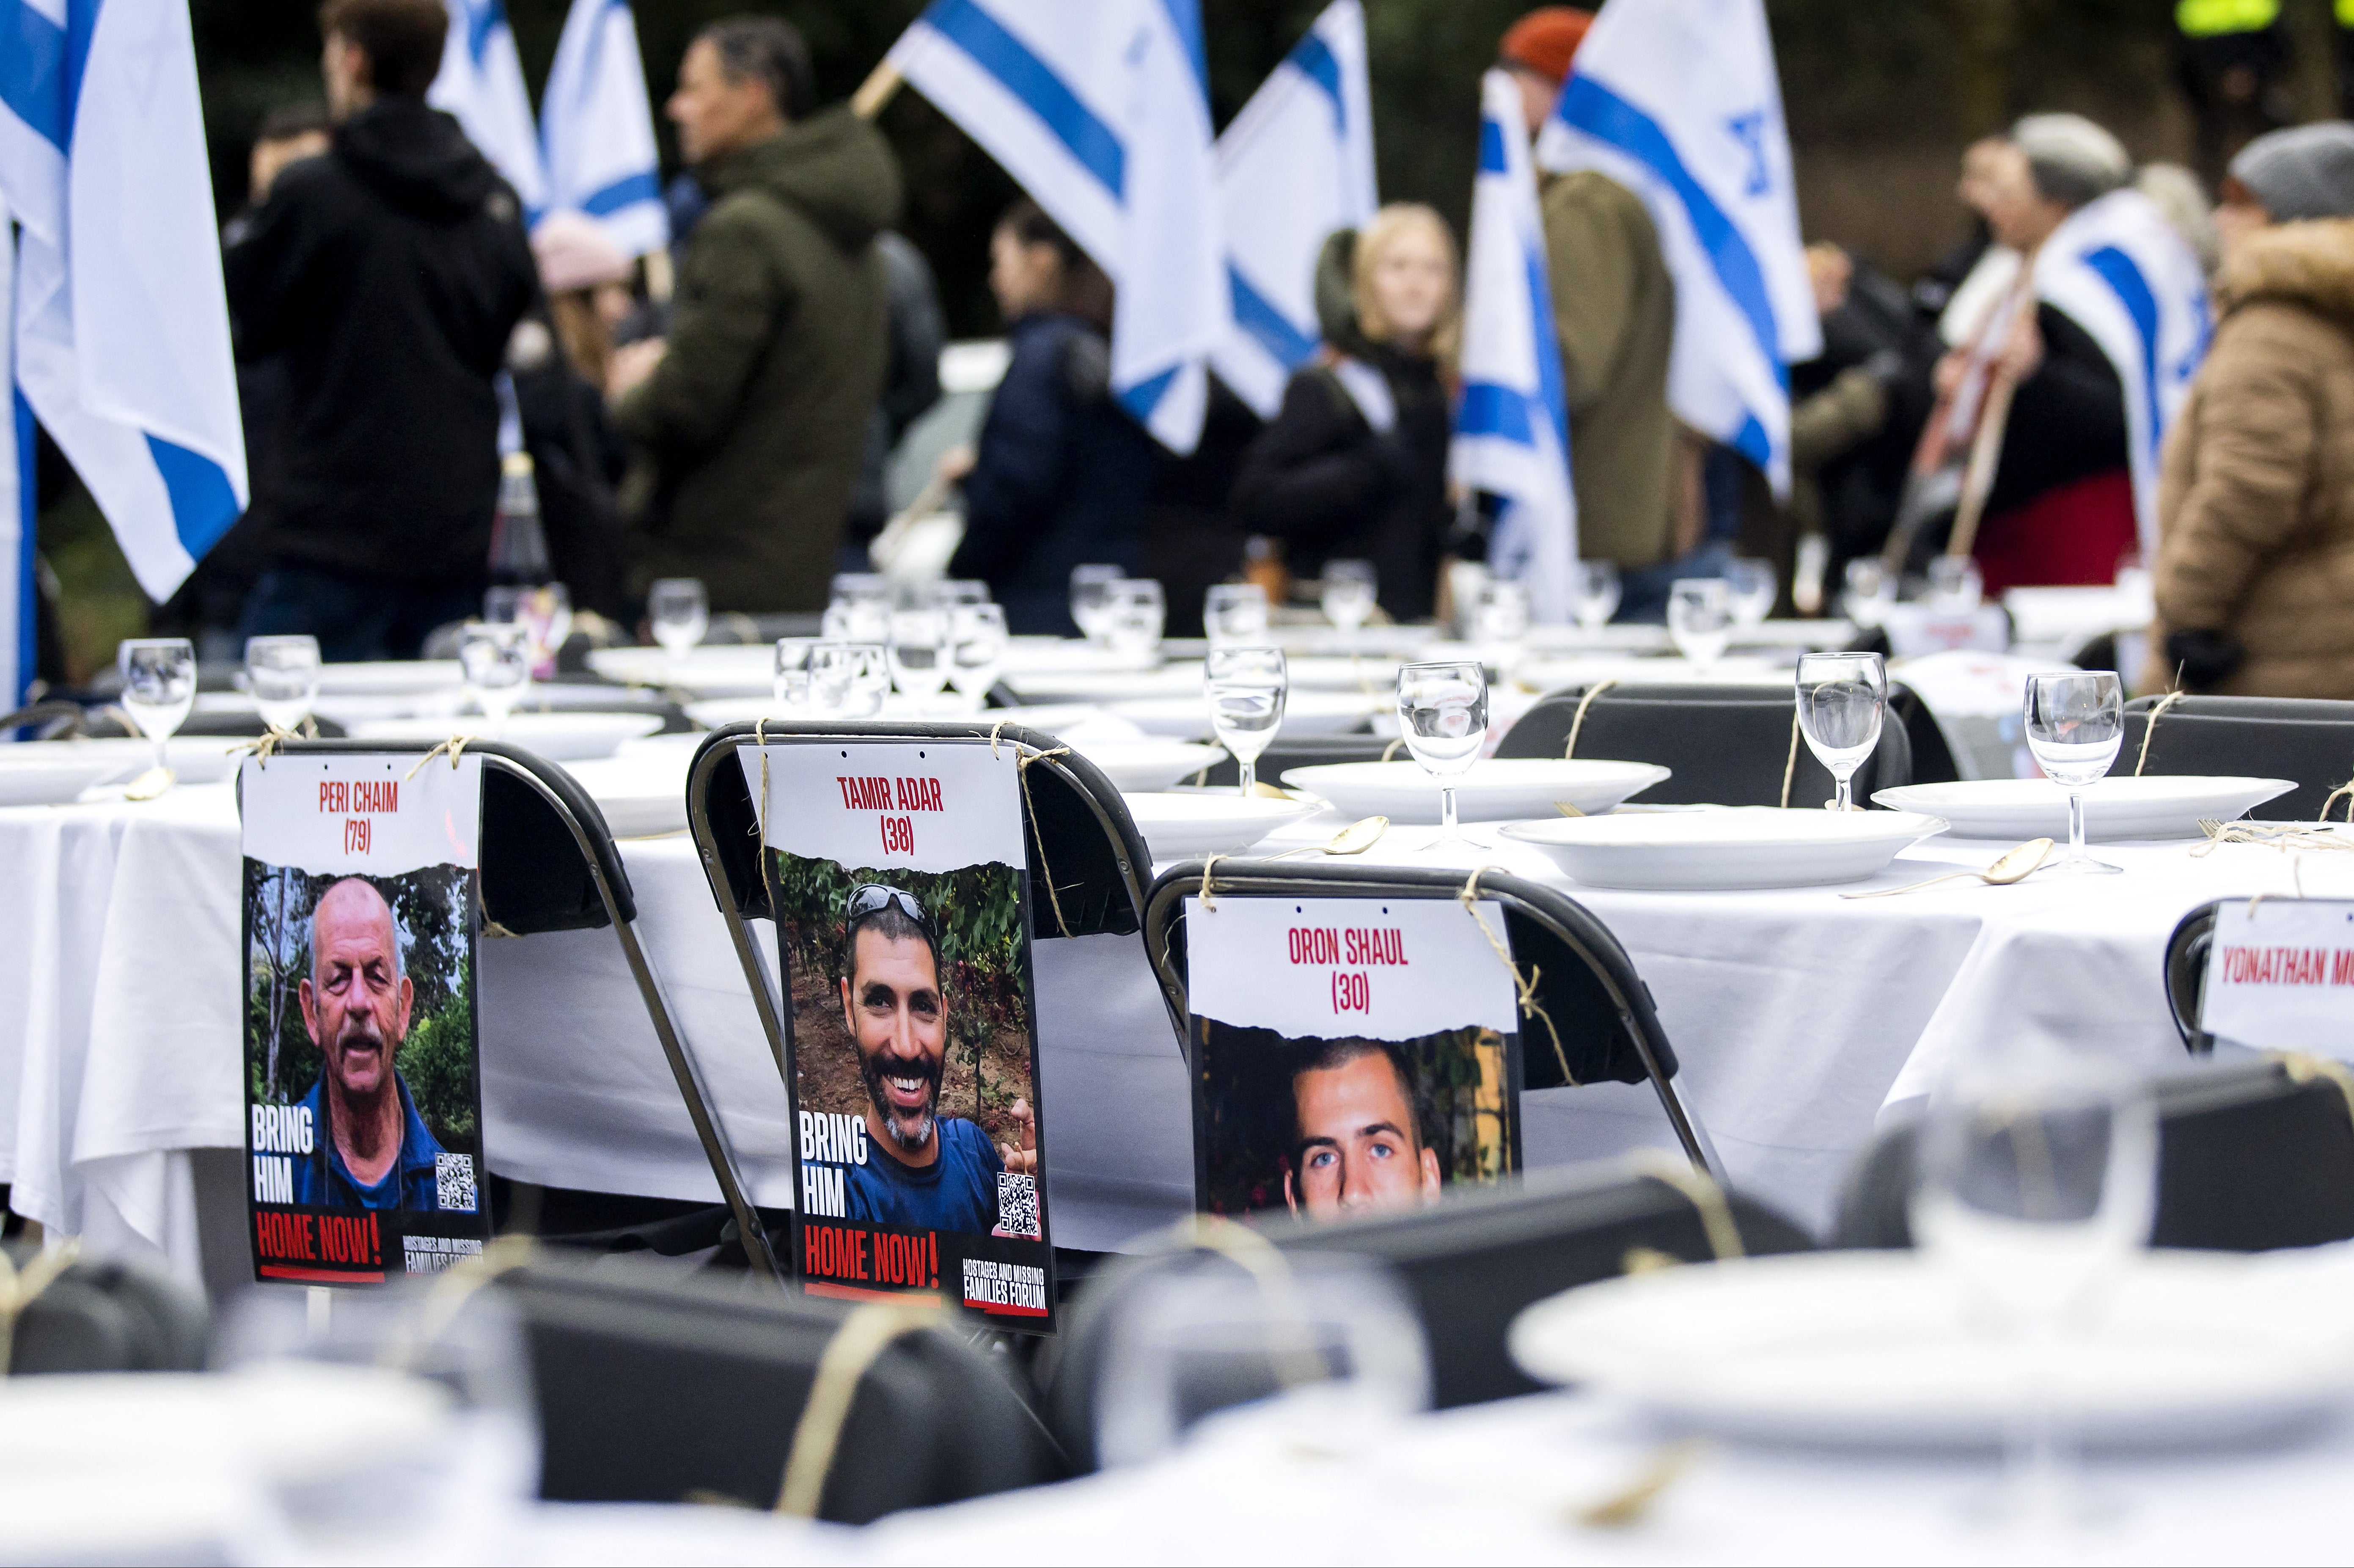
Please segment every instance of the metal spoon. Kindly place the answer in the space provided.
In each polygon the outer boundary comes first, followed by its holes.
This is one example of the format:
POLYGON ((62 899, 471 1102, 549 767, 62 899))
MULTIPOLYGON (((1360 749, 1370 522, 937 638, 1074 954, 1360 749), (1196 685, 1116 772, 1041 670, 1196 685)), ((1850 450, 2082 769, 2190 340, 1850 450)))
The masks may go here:
POLYGON ((1948 881, 1976 877, 1989 885, 2007 885, 2021 881, 2040 866, 2054 848, 2054 840, 2041 838, 2021 844, 2003 853, 1982 871, 1967 871, 1943 875, 1898 888, 1841 895, 1846 899, 1861 899, 1893 895, 1948 881))
POLYGON ((1297 855, 1320 853, 1327 855, 1353 855, 1364 853, 1385 834, 1391 824, 1387 816, 1373 816, 1351 823, 1340 831, 1326 844, 1303 846, 1269 858, 1280 859, 1297 855))

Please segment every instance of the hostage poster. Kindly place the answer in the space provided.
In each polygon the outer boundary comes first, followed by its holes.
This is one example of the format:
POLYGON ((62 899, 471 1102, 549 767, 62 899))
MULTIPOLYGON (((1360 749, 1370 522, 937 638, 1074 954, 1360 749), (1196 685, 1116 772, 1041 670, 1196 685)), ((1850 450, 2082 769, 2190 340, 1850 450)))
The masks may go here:
POLYGON ((777 744, 738 751, 761 821, 784 986, 789 1086, 797 1131, 794 1267, 809 1292, 846 1297, 933 1295, 1007 1328, 1044 1333, 1054 1327, 1055 1279, 1044 1196, 1044 1124, 1038 1089, 1027 858, 1015 752, 980 742, 777 744))
POLYGON ((392 1276, 439 1272, 482 1249, 490 1229, 483 1192, 475 975, 481 760, 341 755, 248 758, 241 767, 244 1065, 249 1226, 258 1279, 329 1284, 381 1284, 392 1276))
MULTIPOLYGON (((1224 897, 1212 907, 1187 900, 1185 931, 1193 1066, 1197 1205, 1202 1212, 1239 1218, 1269 1213, 1326 1224, 1436 1203, 1450 1186, 1497 1184, 1519 1170, 1521 1059, 1514 987, 1506 966, 1464 906, 1455 900, 1288 899, 1224 897)), ((1500 906, 1482 901, 1477 913, 1500 941, 1506 929, 1500 906)))

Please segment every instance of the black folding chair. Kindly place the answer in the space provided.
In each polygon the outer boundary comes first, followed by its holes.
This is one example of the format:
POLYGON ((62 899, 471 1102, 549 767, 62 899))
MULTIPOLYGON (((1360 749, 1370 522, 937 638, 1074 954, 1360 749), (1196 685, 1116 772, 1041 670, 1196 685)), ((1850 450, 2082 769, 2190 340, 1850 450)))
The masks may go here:
MULTIPOLYGON (((1496 749, 1499 758, 1561 758, 1569 752, 1574 730, 1575 757, 1655 764, 1670 768, 1673 776, 1642 792, 1644 803, 1815 807, 1832 798, 1837 785, 1796 733, 1794 692, 1778 688, 1698 685, 1576 686, 1549 694, 1514 724, 1496 749)), ((1913 782, 1912 750, 1904 724, 1884 725, 1878 747, 1854 776, 1854 799, 1867 805, 1872 792, 1913 782)))
POLYGON ((2254 776, 2295 780, 2296 789, 2252 809, 2248 815, 2260 821, 2316 821, 2331 794, 2354 777, 2354 701, 2185 695, 2158 711, 2164 697, 2141 698, 2128 704, 2117 771, 2165 775, 2254 776))
POLYGON ((788 1070, 778 980, 748 922, 772 916, 761 849, 760 822, 751 786, 737 758, 738 749, 759 741, 862 744, 982 739, 1023 759, 1024 829, 1044 874, 1052 873, 1055 913, 1034 912, 1039 939, 1139 931, 1150 855, 1114 784, 1093 764, 1050 736, 1018 726, 964 722, 781 721, 728 726, 713 732, 697 749, 687 778, 687 815, 715 900, 728 929, 781 1076, 788 1070))
MULTIPOLYGON (((723 1243, 722 1227, 730 1219, 750 1266, 777 1280, 786 1277, 711 1102, 691 1048, 679 1030, 636 930, 637 908, 625 867, 599 807, 565 769, 518 747, 487 741, 468 743, 465 753, 483 759, 480 885, 484 921, 514 936, 611 927, 726 1206, 724 1218, 709 1206, 603 1194, 563 1194, 524 1224, 550 1241, 683 1252, 723 1243), (568 1221, 579 1229, 557 1235, 549 1225, 568 1221)), ((423 742, 301 741, 280 744, 271 760, 353 754, 422 756, 434 748, 423 742)), ((493 1220, 513 1221, 505 1204, 494 1201, 493 1220)))
POLYGON ((119 1260, 77 1260, 59 1266, 54 1254, 44 1260, 37 1246, 7 1247, 20 1289, 49 1267, 59 1271, 17 1309, 0 1375, 151 1372, 193 1372, 203 1369, 209 1338, 209 1319, 205 1299, 159 1269, 119 1260))
POLYGON ((2178 924, 2169 938, 2163 963, 2163 979, 2170 1012, 2187 1050, 2195 1056, 2211 1055, 2215 1040, 2200 1025, 2203 987, 2218 913, 2223 901, 2211 901, 2190 911, 2178 924))
MULTIPOLYGON (((1712 1166, 1703 1134, 1681 1102, 1671 1082, 1680 1065, 1659 1021, 1651 994, 1615 935, 1585 908, 1553 888, 1500 874, 1480 875, 1478 893, 1503 906, 1507 941, 1516 965, 1533 979, 1535 1002, 1545 1017, 1523 1016, 1521 1033, 1524 1090, 1610 1082, 1652 1086, 1681 1148, 1695 1167, 1704 1171, 1712 1166)), ((1450 871, 1220 860, 1214 865, 1214 897, 1418 899, 1456 899, 1465 885, 1465 874, 1450 871)), ((1186 998, 1185 901, 1203 893, 1204 862, 1174 865, 1154 883, 1146 903, 1145 939, 1191 1063, 1194 1045, 1186 998)))
MULTIPOLYGON (((2354 1119, 2349 1119, 2349 1091, 2343 1077, 2279 1058, 2207 1067, 2160 1079, 2155 1086, 2161 1131, 2157 1203, 2152 1245, 2250 1253, 2354 1238, 2354 1119)), ((1908 1206, 1917 1165, 1920 1126, 1916 1118, 1884 1129, 1856 1165, 1842 1193, 1832 1245, 1840 1247, 1906 1248, 1914 1245, 1908 1206)))
MULTIPOLYGON (((496 1287, 522 1318, 531 1356, 543 1446, 541 1496, 552 1500, 617 1502, 732 1501, 763 1509, 777 1503, 822 1361, 858 1308, 827 1298, 726 1291, 710 1283, 681 1283, 616 1259, 591 1267, 546 1256, 497 1276, 496 1287)), ((889 1339, 859 1372, 818 1497, 815 1517, 856 1525, 904 1509, 938 1505, 1062 1478, 1066 1467, 1000 1360, 971 1348, 959 1333, 937 1329, 889 1339)))
MULTIPOLYGON (((1415 1303, 1428 1342, 1434 1405, 1450 1408, 1523 1394, 1540 1387, 1512 1362, 1506 1345, 1511 1323, 1524 1308, 1564 1290, 1653 1266, 1812 1250, 1806 1232, 1766 1207, 1717 1188, 1698 1173, 1630 1173, 1622 1161, 1570 1171, 1540 1173, 1504 1188, 1450 1195, 1430 1209, 1328 1224, 1275 1221, 1260 1229, 1267 1241, 1287 1255, 1324 1253, 1371 1258, 1392 1268, 1415 1303)), ((1042 1349, 1038 1370, 1049 1421, 1075 1467, 1095 1468, 1094 1424, 1112 1328, 1150 1291, 1173 1278, 1198 1272, 1243 1271, 1230 1254, 1173 1234, 1154 1246, 1108 1263, 1082 1285, 1063 1336, 1042 1349)), ((1242 1370, 1233 1393, 1235 1402, 1277 1392, 1277 1372, 1264 1361, 1242 1370)))

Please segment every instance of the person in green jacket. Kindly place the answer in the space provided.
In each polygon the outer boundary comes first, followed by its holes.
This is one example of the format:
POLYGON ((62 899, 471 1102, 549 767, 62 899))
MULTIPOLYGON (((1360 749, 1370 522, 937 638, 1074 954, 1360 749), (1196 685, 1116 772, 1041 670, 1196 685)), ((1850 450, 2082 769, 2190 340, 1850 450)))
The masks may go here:
POLYGON ((808 50, 797 31, 777 18, 738 17, 706 26, 689 48, 666 112, 678 128, 681 150, 713 202, 685 246, 669 334, 618 352, 607 382, 616 423, 639 457, 623 501, 631 524, 631 587, 639 595, 656 577, 701 577, 714 610, 761 613, 822 610, 889 355, 888 278, 875 239, 898 218, 903 187, 895 158, 880 133, 842 106, 816 112, 808 50))

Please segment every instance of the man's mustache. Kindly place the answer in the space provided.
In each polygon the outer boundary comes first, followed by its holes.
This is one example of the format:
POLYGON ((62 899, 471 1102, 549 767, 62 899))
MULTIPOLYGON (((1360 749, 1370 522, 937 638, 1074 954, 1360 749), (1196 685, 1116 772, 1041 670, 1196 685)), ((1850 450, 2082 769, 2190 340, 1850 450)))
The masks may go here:
POLYGON ((389 1047, 385 1036, 371 1019, 364 1022, 355 1020, 346 1023, 334 1039, 334 1047, 339 1053, 359 1048, 366 1048, 388 1054, 389 1047))

